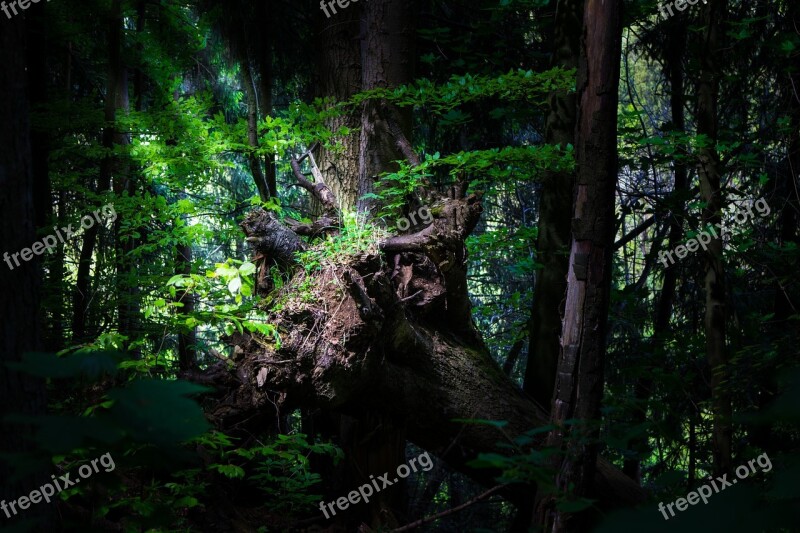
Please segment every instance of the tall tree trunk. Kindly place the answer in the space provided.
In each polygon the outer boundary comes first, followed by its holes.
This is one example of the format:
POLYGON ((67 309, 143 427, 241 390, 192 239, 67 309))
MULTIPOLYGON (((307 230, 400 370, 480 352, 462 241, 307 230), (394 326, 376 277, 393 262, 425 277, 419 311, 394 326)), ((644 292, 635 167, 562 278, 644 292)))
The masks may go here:
MULTIPOLYGON (((361 89, 362 82, 361 71, 361 48, 358 36, 360 31, 360 15, 363 5, 357 4, 339 12, 334 22, 320 18, 321 27, 318 32, 318 47, 320 51, 317 64, 317 96, 332 98, 338 102, 347 100, 361 89)), ((337 140, 342 142, 343 151, 334 151, 321 148, 317 160, 321 171, 326 177, 326 182, 338 199, 342 209, 350 211, 355 210, 358 196, 359 164, 359 153, 358 130, 361 124, 360 114, 356 111, 329 119, 326 124, 333 132, 345 127, 352 131, 349 136, 337 140)))
MULTIPOLYGON (((412 78, 413 2, 406 0, 376 0, 365 4, 361 22, 361 91, 381 87, 394 87, 410 82, 412 78)), ((358 420, 350 422, 359 430, 351 433, 351 439, 343 443, 348 449, 362 480, 367 472, 393 472, 405 461, 405 428, 392 417, 370 408, 356 414, 358 420)), ((389 129, 379 103, 369 101, 362 108, 357 190, 345 191, 349 204, 355 203, 358 212, 369 212, 373 205, 371 201, 363 199, 363 195, 373 191, 376 177, 394 168, 394 161, 403 158, 389 129)), ((399 525, 399 518, 407 514, 405 483, 401 482, 390 491, 382 491, 370 507, 369 523, 374 527, 399 525)), ((399 126, 407 140, 411 138, 411 115, 409 110, 401 113, 394 111, 399 120, 399 126)))
MULTIPOLYGON (((699 150, 699 173, 701 197, 706 204, 702 219, 705 225, 721 223, 724 200, 720 189, 722 169, 716 147, 718 124, 718 99, 720 75, 718 57, 721 53, 722 17, 727 8, 727 0, 710 0, 704 11, 705 32, 699 48, 700 78, 697 90, 697 134, 706 136, 708 140, 699 150)), ((731 427, 732 407, 731 396, 725 389, 727 372, 725 290, 725 277, 723 259, 723 244, 720 237, 715 237, 707 247, 705 272, 705 319, 706 351, 711 373, 711 386, 713 413, 713 452, 715 473, 721 474, 731 471, 731 446, 732 432, 731 427)))
MULTIPOLYGON (((362 91, 380 88, 393 88, 410 82, 413 78, 414 0, 371 0, 364 5, 361 34, 363 40, 361 44, 362 91)), ((381 109, 382 103, 370 99, 363 105, 361 119, 361 135, 359 151, 359 177, 356 203, 358 212, 370 212, 374 206, 374 201, 362 197, 373 192, 379 175, 388 171, 396 170, 395 165, 389 162, 404 159, 390 133, 381 109)), ((410 139, 411 121, 411 109, 395 112, 401 130, 406 133, 406 138, 410 139)))
MULTIPOLYGON (((247 108, 247 121, 248 145, 254 150, 259 148, 258 125, 258 104, 256 88, 251 66, 249 60, 244 60, 241 65, 241 83, 246 96, 247 108)), ((270 189, 264 173, 261 166, 261 161, 255 152, 248 154, 248 160, 252 175, 262 201, 267 201, 270 197, 270 189)))
MULTIPOLYGON (((274 79, 273 68, 273 42, 274 30, 271 25, 276 18, 269 10, 268 2, 258 2, 255 7, 256 11, 256 19, 267 25, 260 33, 260 38, 254 60, 258 71, 258 105, 261 120, 272 115, 273 100, 272 96, 274 79)), ((275 155, 267 153, 265 157, 265 177, 270 196, 277 198, 277 171, 275 159, 275 155)))
MULTIPOLYGON (((678 134, 685 132, 685 107, 683 58, 686 48, 686 25, 681 19, 672 19, 669 29, 668 43, 665 47, 665 73, 670 83, 670 98, 672 125, 672 131, 678 134)), ((664 336, 668 334, 680 266, 678 262, 665 265, 663 286, 657 304, 651 346, 651 357, 653 362, 662 360, 661 348, 664 336)), ((689 186, 688 179, 688 170, 685 160, 679 159, 674 162, 674 186, 669 201, 670 230, 668 240, 668 249, 673 250, 681 243, 684 235, 683 226, 685 215, 684 205, 689 186)), ((653 394, 653 378, 648 366, 645 375, 637 379, 634 389, 637 410, 633 413, 631 425, 639 428, 646 422, 649 409, 649 400, 653 394)), ((623 471, 633 479, 641 483, 641 457, 648 452, 647 435, 631 440, 629 447, 637 456, 625 460, 623 471)))
MULTIPOLYGON (((132 254, 141 240, 134 237, 131 233, 143 234, 147 228, 132 228, 127 236, 122 233, 124 215, 118 212, 113 229, 116 246, 116 260, 118 299, 118 327, 120 334, 133 341, 139 332, 140 293, 135 261, 132 254)), ((138 182, 138 173, 132 169, 131 161, 125 161, 121 179, 116 183, 115 192, 120 198, 126 194, 128 198, 135 198, 138 182)), ((144 75, 140 67, 134 73, 133 87, 135 96, 136 111, 140 113, 143 109, 144 75)), ((123 68, 118 107, 128 113, 130 100, 127 88, 127 70, 123 68)), ((146 3, 142 0, 137 0, 137 13, 136 32, 140 37, 145 30, 146 3)), ((130 144, 130 138, 126 135, 117 133, 115 141, 119 144, 130 144)), ((141 58, 144 49, 140 43, 137 47, 141 58)), ((131 352, 138 357, 140 353, 138 349, 131 352)))
MULTIPOLYGON (((13 468, 10 460, 2 456, 28 452, 34 428, 18 424, 11 425, 3 418, 10 413, 32 416, 44 414, 46 409, 45 381, 11 370, 4 363, 21 361, 22 353, 41 350, 40 297, 40 260, 35 254, 31 261, 15 263, 13 255, 32 246, 40 237, 36 235, 35 221, 46 218, 46 213, 37 213, 37 208, 46 208, 35 204, 34 164, 32 160, 29 117, 28 84, 25 61, 26 39, 25 17, 19 16, 9 21, 3 20, 0 41, 0 120, 4 126, 0 130, 0 238, 4 257, 0 279, 0 355, 0 404, 2 408, 0 438, 0 500, 13 501, 40 485, 47 475, 43 473, 26 474, 22 479, 12 477, 13 468)), ((52 506, 43 506, 38 513, 28 516, 43 531, 54 530, 54 512, 52 506)), ((50 466, 46 460, 44 468, 50 466)))
MULTIPOLYGON (((98 192, 110 190, 111 177, 114 166, 114 158, 110 153, 118 136, 115 130, 116 110, 124 93, 124 99, 127 100, 127 78, 123 74, 121 59, 122 29, 123 21, 122 17, 121 0, 113 0, 108 19, 108 43, 109 49, 106 98, 104 115, 105 124, 102 136, 103 147, 109 152, 101 162, 97 186, 98 192)), ((91 336, 87 330, 87 318, 91 296, 90 286, 91 282, 91 266, 100 225, 98 221, 85 231, 79 259, 76 285, 73 297, 73 318, 72 323, 73 343, 85 342, 91 336)))
MULTIPOLYGON (((525 373, 524 390, 546 409, 550 409, 556 375, 561 329, 561 305, 566 294, 572 206, 574 186, 574 174, 570 172, 547 172, 543 180, 539 209, 537 261, 544 266, 537 276, 530 325, 528 359, 525 373)), ((551 65, 568 69, 577 68, 580 51, 580 34, 583 18, 584 0, 552 0, 555 7, 554 51, 551 65)), ((550 105, 545 128, 545 140, 548 144, 559 145, 564 148, 575 143, 576 97, 574 93, 552 92, 549 97, 550 105)))
MULTIPOLYGON (((621 39, 621 0, 587 0, 585 5, 578 84, 578 111, 576 133, 577 181, 572 228, 573 235, 569 263, 568 285, 560 355, 551 419, 557 427, 548 437, 549 443, 563 449, 556 479, 557 489, 563 493, 569 492, 578 497, 591 497, 597 457, 597 440, 604 381, 605 340, 608 312, 615 225, 614 208, 618 165, 616 135, 621 39), (580 421, 566 429, 565 422, 572 419, 580 421)), ((548 532, 586 531, 586 514, 571 514, 555 509, 552 498, 542 502, 540 520, 548 532)))

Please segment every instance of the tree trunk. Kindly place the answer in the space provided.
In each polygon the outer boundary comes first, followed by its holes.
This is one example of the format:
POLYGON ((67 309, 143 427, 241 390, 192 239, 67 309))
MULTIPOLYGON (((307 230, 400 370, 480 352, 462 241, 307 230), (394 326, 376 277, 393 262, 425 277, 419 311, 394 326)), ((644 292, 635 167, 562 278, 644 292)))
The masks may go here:
MULTIPOLYGON (((566 294, 572 206, 574 186, 574 174, 570 172, 547 172, 543 178, 539 208, 537 261, 544 266, 537 276, 530 324, 528 360, 525 373, 524 390, 548 411, 551 406, 559 349, 559 339, 561 332, 561 306, 566 294)), ((580 51, 580 30, 582 26, 584 0, 554 0, 555 8, 554 52, 551 64, 567 69, 577 68, 580 51)), ((575 143, 576 97, 574 93, 553 92, 549 95, 550 107, 545 126, 545 142, 565 148, 575 143)))
MULTIPOLYGON (((258 109, 257 92, 251 67, 248 60, 244 60, 241 65, 241 82, 246 98, 248 111, 247 116, 248 144, 252 150, 259 149, 258 124, 258 109)), ((270 189, 264 173, 261 166, 261 161, 255 152, 248 154, 248 160, 252 175, 262 201, 267 201, 270 197, 270 189)))
MULTIPOLYGON (((257 93, 258 97, 259 118, 264 119, 272 114, 273 100, 272 96, 274 79, 273 70, 273 44, 272 39, 275 34, 271 22, 276 19, 275 15, 269 11, 270 5, 265 2, 258 2, 254 7, 256 11, 256 19, 262 27, 260 38, 254 60, 258 73, 257 93), (267 25, 266 29, 262 25, 267 25)), ((265 177, 270 197, 277 198, 278 194, 277 187, 277 173, 275 155, 267 153, 264 162, 265 177)))
MULTIPOLYGON (((361 67, 362 79, 361 89, 365 91, 378 88, 393 88, 410 82, 413 78, 414 2, 409 0, 371 0, 364 5, 362 21, 361 67)), ((370 100, 363 104, 361 119, 361 134, 359 152, 359 177, 356 203, 358 212, 372 212, 375 202, 362 197, 369 193, 373 193, 378 176, 384 172, 396 170, 396 166, 390 162, 405 159, 393 139, 381 108, 382 102, 370 100)), ((400 111, 393 110, 402 131, 411 139, 411 109, 400 111)))
MULTIPOLYGON (((720 223, 724 201, 720 187, 722 169, 716 148, 718 121, 719 68, 717 59, 721 51, 721 19, 727 8, 727 0, 710 0, 704 11, 706 30, 699 51, 700 79, 697 91, 697 134, 706 136, 708 140, 699 150, 699 172, 701 197, 706 204, 702 218, 704 225, 714 225, 720 223)), ((727 378, 725 287, 725 277, 723 259, 723 244, 720 237, 714 237, 707 248, 705 273, 705 317, 706 351, 711 372, 711 387, 713 411, 713 440, 714 471, 719 475, 731 471, 731 428, 732 406, 730 394, 725 390, 727 378)))
MULTIPOLYGON (((616 132, 621 40, 621 0, 587 0, 585 6, 577 95, 579 104, 576 131, 577 187, 572 225, 573 236, 569 261, 568 288, 561 341, 561 349, 551 419, 557 427, 548 437, 548 442, 564 450, 556 478, 556 487, 562 493, 582 497, 598 496, 593 490, 597 458, 597 421, 601 420, 600 410, 604 381, 604 361, 615 225, 614 208, 618 165, 616 132), (564 425, 568 419, 580 421, 566 429, 564 425)), ((586 531, 586 514, 572 514, 556 510, 553 499, 544 499, 541 504, 540 521, 548 532, 586 531)))
MULTIPOLYGON (((179 328, 181 332, 178 335, 178 350, 179 368, 181 372, 186 372, 191 370, 196 367, 196 346, 197 340, 195 327, 188 328, 188 327, 180 324, 179 328)), ((176 245, 176 265, 175 274, 187 275, 191 273, 192 253, 191 245, 183 244, 176 245)), ((177 313, 180 316, 190 316, 194 311, 194 295, 190 292, 186 290, 180 290, 176 292, 175 301, 184 304, 177 313)))
MULTIPOLYGON (((109 34, 108 39, 109 50, 107 84, 105 103, 105 125, 102 136, 102 145, 109 153, 101 162, 97 186, 98 192, 110 190, 111 178, 114 165, 114 158, 110 153, 117 137, 115 130, 116 110, 123 100, 127 102, 127 79, 123 74, 121 59, 122 29, 123 21, 122 17, 121 0, 113 0, 108 19, 109 34)), ((79 261, 75 291, 73 295, 73 318, 72 322, 73 344, 85 342, 94 332, 87 332, 87 317, 91 300, 91 267, 100 224, 97 223, 85 230, 79 261)))
MULTIPOLYGON (((141 240, 135 237, 131 233, 143 234, 148 230, 142 227, 130 229, 128 234, 122 234, 124 215, 118 213, 113 229, 116 246, 116 262, 118 295, 118 327, 120 334, 133 341, 139 332, 140 296, 139 282, 135 261, 132 255, 141 240)), ((128 198, 135 198, 138 184, 138 173, 132 170, 131 161, 125 161, 122 178, 116 185, 115 192, 120 197, 126 194, 128 198)), ((143 108, 144 74, 139 67, 134 73, 133 90, 134 88, 136 112, 141 112, 143 108)), ((127 113, 130 106, 130 101, 127 88, 127 70, 122 68, 122 81, 120 89, 119 107, 127 113)), ((137 0, 136 33, 141 36, 145 29, 146 7, 144 0, 137 0)), ((119 144, 130 144, 130 136, 117 133, 116 137, 119 144)), ((131 352, 136 357, 140 356, 140 350, 136 349, 131 352)), ((142 44, 137 45, 139 54, 142 54, 142 44)))
MULTIPOLYGON (((379 244, 384 253, 404 253, 414 274, 406 289, 417 297, 405 298, 405 284, 392 277, 394 266, 368 252, 313 275, 315 280, 338 279, 344 284, 341 291, 327 282, 315 283, 314 300, 333 302, 324 308, 301 297, 267 319, 281 331, 282 343, 279 349, 245 335, 233 334, 235 373, 221 363, 197 380, 227 384, 231 391, 208 415, 221 428, 270 406, 265 388, 282 391, 281 411, 299 406, 322 407, 359 416, 363 405, 387 419, 405 424, 409 440, 439 455, 453 467, 489 484, 497 472, 475 469, 466 464, 480 452, 495 452, 504 434, 481 425, 465 425, 455 420, 476 418, 509 421, 503 433, 513 437, 547 423, 547 415, 501 372, 470 322, 457 325, 449 314, 444 293, 454 286, 446 280, 466 268, 466 262, 454 262, 448 271, 436 268, 448 251, 459 249, 480 218, 481 205, 475 196, 465 198, 441 199, 443 209, 433 224, 418 234, 394 237, 379 244), (463 331, 473 327, 471 336, 463 331)), ((601 460, 594 486, 604 508, 642 500, 642 493, 633 481, 601 460)), ((275 221, 262 223, 270 214, 255 212, 242 225, 258 254, 275 256, 275 246, 284 246, 288 239, 275 239, 275 221)))
MULTIPOLYGON (((353 5, 337 14, 335 23, 321 18, 322 25, 319 29, 317 75, 318 97, 330 97, 339 102, 346 101, 361 89, 361 49, 359 40, 361 4, 353 5)), ((336 131, 343 127, 351 130, 350 136, 335 139, 342 143, 343 150, 339 152, 321 148, 317 159, 320 170, 327 178, 328 185, 339 201, 341 209, 351 211, 355 210, 358 196, 359 164, 359 145, 357 131, 361 123, 360 113, 355 112, 329 119, 326 124, 331 131, 336 131)))
MULTIPOLYGON (((30 247, 41 238, 36 233, 34 222, 47 216, 38 212, 34 202, 35 195, 29 119, 28 84, 25 61, 26 36, 25 17, 19 16, 9 21, 4 20, 0 38, 0 115, 3 126, 0 130, 0 239, 4 255, 3 272, 0 278, 0 353, 0 405, 2 409, 0 437, 0 456, 30 451, 33 430, 30 426, 9 423, 3 418, 10 413, 32 417, 46 412, 45 381, 11 370, 4 363, 21 361, 21 354, 41 349, 40 298, 40 259, 35 254, 31 261, 15 262, 14 255, 30 247)), ((47 475, 43 473, 26 474, 22 479, 11 478, 15 470, 10 460, 0 459, 0 500, 13 501, 40 485, 47 475)), ((26 517, 43 531, 55 530, 53 506, 43 506, 38 513, 26 517)), ((44 469, 48 468, 50 462, 45 460, 44 469)))

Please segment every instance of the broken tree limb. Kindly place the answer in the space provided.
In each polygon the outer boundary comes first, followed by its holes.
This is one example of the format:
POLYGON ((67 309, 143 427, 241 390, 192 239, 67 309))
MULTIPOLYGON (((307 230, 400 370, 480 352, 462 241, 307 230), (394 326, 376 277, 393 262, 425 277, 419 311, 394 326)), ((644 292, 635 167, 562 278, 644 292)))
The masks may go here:
POLYGON ((302 172, 299 161, 293 158, 290 163, 296 179, 300 185, 305 189, 316 199, 322 204, 326 214, 333 216, 337 211, 337 203, 336 198, 332 191, 327 186, 324 182, 314 183, 308 180, 302 172))

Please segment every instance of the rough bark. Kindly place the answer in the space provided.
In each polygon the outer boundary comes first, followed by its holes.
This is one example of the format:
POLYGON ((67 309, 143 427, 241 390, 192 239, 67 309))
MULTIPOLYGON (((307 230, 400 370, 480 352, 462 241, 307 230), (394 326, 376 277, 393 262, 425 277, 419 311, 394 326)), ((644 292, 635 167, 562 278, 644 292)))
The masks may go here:
MULTIPOLYGON (((701 199, 706 203, 702 219, 705 226, 721 223, 724 200, 720 187, 722 170, 716 146, 718 123, 718 100, 720 75, 718 58, 721 52, 721 18, 726 10, 727 0, 710 0, 704 11, 705 32, 699 49, 700 79, 697 90, 697 134, 706 136, 709 140, 698 150, 701 199)), ((726 350, 725 276, 723 258, 723 244, 720 237, 714 237, 708 247, 705 257, 705 319, 706 351, 711 373, 711 386, 713 413, 712 440, 715 472, 721 474, 731 471, 732 405, 730 394, 724 389, 726 383, 728 356, 726 350)))
MULTIPOLYGON (((561 331, 561 306, 565 296, 570 238, 570 214, 572 209, 574 174, 570 172, 547 172, 543 178, 539 208, 537 261, 543 265, 537 276, 529 332, 530 343, 523 389, 548 410, 551 404, 559 352, 559 339, 561 331)), ((584 0, 554 0, 555 7, 554 28, 554 51, 552 65, 568 69, 577 68, 580 51, 580 30, 582 25, 584 0)), ((548 144, 559 145, 564 148, 575 143, 576 98, 574 93, 552 92, 549 97, 550 106, 545 127, 545 140, 548 144)))
MULTIPOLYGON (((318 47, 319 51, 317 67, 317 96, 333 98, 337 102, 345 101, 361 90, 361 49, 359 40, 361 4, 355 4, 337 14, 335 21, 320 18, 322 26, 319 31, 318 47)), ((355 211, 358 195, 359 163, 359 147, 357 131, 361 124, 360 114, 355 111, 330 119, 326 124, 331 131, 337 131, 343 127, 350 129, 352 133, 348 137, 335 139, 341 146, 340 150, 320 148, 317 159, 321 172, 326 176, 331 189, 341 204, 342 210, 355 211)))
MULTIPOLYGON (((365 4, 362 19, 361 69, 362 79, 361 89, 392 88, 409 83, 413 78, 413 10, 415 1, 371 0, 365 4)), ((390 162, 405 158, 391 134, 382 103, 371 99, 363 104, 361 116, 361 133, 359 151, 359 172, 357 206, 358 212, 370 212, 374 206, 374 201, 362 197, 369 193, 373 193, 378 176, 395 168, 390 162)), ((401 129, 410 140, 411 114, 409 109, 394 113, 401 129)))
MULTIPOLYGON (((587 0, 585 6, 577 96, 579 102, 576 132, 577 183, 572 225, 573 234, 569 262, 568 287, 561 340, 561 349, 551 417, 557 428, 548 435, 548 443, 563 450, 556 478, 558 492, 581 497, 595 496, 593 482, 596 470, 598 426, 604 381, 605 338, 608 312, 615 224, 614 211, 617 174, 617 153, 616 134, 621 38, 621 1, 587 0), (567 420, 579 420, 568 428, 564 425, 567 420)), ((541 500, 539 520, 548 532, 585 531, 587 514, 570 514, 556 509, 552 497, 541 500)))

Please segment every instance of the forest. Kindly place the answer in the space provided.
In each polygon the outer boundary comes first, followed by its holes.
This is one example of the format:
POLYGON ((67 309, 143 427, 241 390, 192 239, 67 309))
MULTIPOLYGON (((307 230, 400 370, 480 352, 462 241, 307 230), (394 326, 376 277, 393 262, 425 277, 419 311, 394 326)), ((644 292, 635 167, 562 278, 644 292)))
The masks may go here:
POLYGON ((485 532, 600 533, 800 532, 800 281, 800 137, 800 2, 794 0, 285 0, 4 0, 0 10, 0 532, 485 532))

